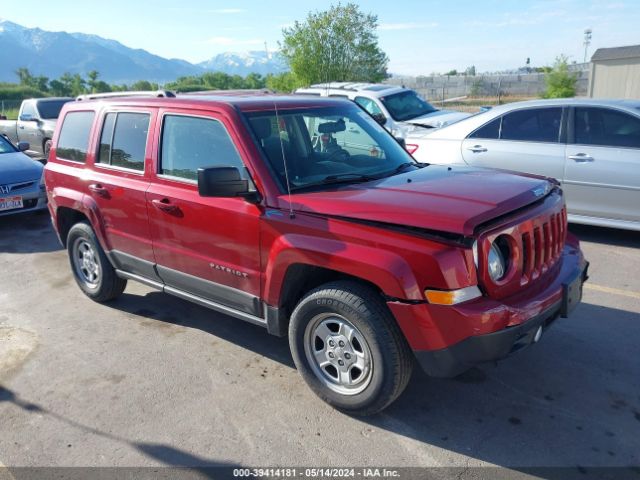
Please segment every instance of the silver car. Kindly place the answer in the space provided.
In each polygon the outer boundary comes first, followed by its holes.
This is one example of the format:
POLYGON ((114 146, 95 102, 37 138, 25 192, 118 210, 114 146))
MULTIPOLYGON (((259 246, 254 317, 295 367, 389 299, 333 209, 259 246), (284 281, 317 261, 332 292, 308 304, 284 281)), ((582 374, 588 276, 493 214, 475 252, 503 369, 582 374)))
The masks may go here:
POLYGON ((0 216, 8 215, 45 209, 47 205, 47 200, 43 178, 43 165, 21 152, 29 148, 28 143, 22 142, 17 148, 3 136, 0 134, 0 216))
POLYGON ((640 100, 557 99, 521 102, 500 106, 425 135, 413 135, 406 139, 407 148, 419 162, 445 164, 463 164, 537 174, 555 178, 561 182, 566 196, 569 222, 626 229, 640 231, 640 100))

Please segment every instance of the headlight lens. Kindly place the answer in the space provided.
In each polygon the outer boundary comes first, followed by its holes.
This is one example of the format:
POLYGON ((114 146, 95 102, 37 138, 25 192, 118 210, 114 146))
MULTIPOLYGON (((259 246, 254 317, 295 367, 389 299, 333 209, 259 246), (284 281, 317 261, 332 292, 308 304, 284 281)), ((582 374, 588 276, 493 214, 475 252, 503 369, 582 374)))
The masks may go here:
POLYGON ((506 272, 506 261, 502 251, 497 244, 497 242, 493 242, 491 246, 488 256, 488 270, 490 277, 493 281, 497 281, 501 280, 504 276, 506 272))

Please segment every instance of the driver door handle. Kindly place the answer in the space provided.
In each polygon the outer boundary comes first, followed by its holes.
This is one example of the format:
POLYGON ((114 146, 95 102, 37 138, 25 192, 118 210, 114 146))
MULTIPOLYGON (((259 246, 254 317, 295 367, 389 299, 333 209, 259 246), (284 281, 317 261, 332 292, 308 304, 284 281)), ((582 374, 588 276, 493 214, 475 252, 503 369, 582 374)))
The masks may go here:
POLYGON ((595 159, 591 156, 585 153, 580 153, 573 155, 569 155, 568 158, 575 161, 576 162, 580 163, 593 162, 595 159))
POLYGON ((474 153, 480 153, 487 152, 487 148, 482 146, 483 145, 475 145, 466 149, 474 153))
POLYGON ((170 200, 166 198, 161 199, 163 200, 157 199, 153 199, 152 202, 153 206, 158 209, 165 212, 174 212, 178 210, 178 209, 177 205, 170 203, 170 200))

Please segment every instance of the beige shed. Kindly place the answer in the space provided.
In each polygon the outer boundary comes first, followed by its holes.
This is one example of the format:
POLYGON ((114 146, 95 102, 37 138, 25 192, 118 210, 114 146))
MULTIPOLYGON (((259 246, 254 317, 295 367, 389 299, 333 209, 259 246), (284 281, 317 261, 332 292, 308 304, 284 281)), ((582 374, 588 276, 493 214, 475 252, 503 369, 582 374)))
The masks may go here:
POLYGON ((591 98, 613 98, 640 99, 640 45, 612 48, 599 48, 593 55, 591 59, 588 93, 591 98))

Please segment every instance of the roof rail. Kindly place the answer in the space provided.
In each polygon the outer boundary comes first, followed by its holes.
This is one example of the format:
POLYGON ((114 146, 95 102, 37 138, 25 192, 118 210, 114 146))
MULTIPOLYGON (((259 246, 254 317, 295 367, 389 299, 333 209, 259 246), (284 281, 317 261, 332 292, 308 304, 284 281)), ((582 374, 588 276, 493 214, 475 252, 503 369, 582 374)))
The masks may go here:
POLYGON ((90 94, 81 95, 76 97, 76 101, 85 101, 106 98, 135 97, 144 97, 173 98, 177 96, 174 92, 167 90, 157 90, 155 91, 131 91, 113 92, 90 94))
POLYGON ((202 96, 211 95, 230 96, 253 95, 265 95, 274 94, 275 92, 267 88, 263 88, 261 89, 240 89, 218 90, 207 90, 188 92, 177 92, 179 96, 202 96))

